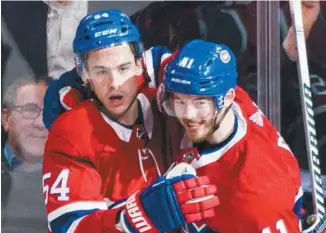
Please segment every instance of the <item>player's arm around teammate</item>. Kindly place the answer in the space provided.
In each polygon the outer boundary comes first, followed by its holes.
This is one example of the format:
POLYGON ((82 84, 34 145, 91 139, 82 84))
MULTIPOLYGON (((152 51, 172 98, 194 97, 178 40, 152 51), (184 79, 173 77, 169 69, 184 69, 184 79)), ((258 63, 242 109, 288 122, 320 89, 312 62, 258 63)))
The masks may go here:
POLYGON ((165 176, 159 177, 161 173, 163 155, 156 149, 161 142, 157 136, 160 132, 155 126, 155 118, 150 105, 152 100, 148 93, 139 93, 145 82, 142 75, 141 50, 138 31, 125 14, 116 10, 108 10, 95 13, 85 17, 79 24, 74 42, 74 52, 76 56, 76 72, 82 79, 85 89, 91 98, 60 116, 51 127, 45 149, 43 172, 43 187, 50 232, 63 232, 167 232, 175 229, 186 223, 214 216, 213 207, 218 204, 215 187, 204 177, 196 177, 194 170, 186 166, 178 166, 165 176), (127 204, 117 203, 125 198, 127 204))

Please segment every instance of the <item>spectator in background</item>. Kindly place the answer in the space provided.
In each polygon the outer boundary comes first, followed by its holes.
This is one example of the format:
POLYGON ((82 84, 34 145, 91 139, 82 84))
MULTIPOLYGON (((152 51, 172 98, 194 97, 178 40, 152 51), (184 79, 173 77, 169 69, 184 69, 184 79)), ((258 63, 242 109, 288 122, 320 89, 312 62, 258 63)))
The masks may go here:
POLYGON ((48 76, 38 77, 18 78, 5 91, 2 107, 2 126, 8 135, 6 144, 2 146, 2 177, 1 181, 2 189, 1 207, 2 213, 1 219, 2 223, 2 232, 22 232, 29 233, 46 232, 47 226, 42 188, 41 167, 44 148, 48 133, 43 123, 42 117, 43 99, 48 86, 52 79, 48 76))
POLYGON ((88 1, 70 1, 64 0, 60 1, 46 0, 43 1, 48 5, 47 22, 47 47, 48 75, 54 77, 55 79, 59 78, 61 74, 74 68, 75 65, 74 60, 72 48, 72 42, 75 35, 75 32, 80 21, 87 13, 88 7, 88 1))
POLYGON ((146 1, 142 2, 138 1, 125 3, 124 1, 89 1, 85 0, 81 1, 61 0, 44 0, 42 1, 5 1, 1 2, 2 10, 1 9, 2 19, 1 27, 2 35, 2 47, 6 47, 10 50, 2 50, 2 63, 6 65, 2 67, 3 73, 2 85, 5 87, 11 82, 11 77, 19 77, 26 74, 43 75, 47 75, 57 79, 65 72, 71 70, 74 66, 74 59, 72 51, 72 41, 79 21, 88 13, 111 8, 121 9, 129 15, 149 4, 146 1), (4 54, 9 51, 9 54, 4 54))
POLYGON ((7 57, 8 61, 5 68, 3 83, 6 87, 11 81, 12 77, 19 77, 25 74, 44 75, 48 75, 56 79, 64 72, 74 68, 74 59, 71 47, 72 42, 76 28, 79 22, 87 13, 88 5, 87 1, 44 1, 31 2, 21 1, 5 1, 1 3, 2 7, 2 41, 7 47, 11 48, 11 54, 7 57))
MULTIPOLYGON (((326 1, 307 1, 303 9, 303 17, 310 19, 303 23, 307 29, 305 32, 307 52, 311 86, 314 115, 318 144, 320 164, 323 186, 324 202, 326 203, 326 119, 326 57, 325 53, 326 49, 326 24, 325 20, 326 14, 326 1)), ((282 80, 282 134, 294 153, 298 159, 301 170, 301 176, 302 186, 305 193, 305 207, 308 213, 311 213, 313 209, 311 194, 312 187, 311 182, 306 145, 306 139, 304 131, 304 124, 302 114, 302 100, 300 97, 300 88, 297 70, 297 63, 289 63, 282 67, 281 72, 282 80)), ((295 47, 290 51, 289 59, 293 61, 297 61, 295 47)), ((283 10, 289 23, 291 19, 289 12, 288 5, 284 5, 283 10)), ((286 37, 285 42, 294 34, 293 28, 289 28, 287 39, 286 37)), ((293 41, 285 45, 290 47, 295 42, 293 41)))
POLYGON ((43 124, 42 117, 43 99, 47 88, 52 78, 46 76, 41 78, 20 78, 10 85, 6 91, 4 97, 2 109, 2 126, 7 133, 8 137, 3 153, 10 167, 14 168, 17 164, 21 164, 24 169, 29 170, 33 168, 35 164, 39 164, 43 154, 44 146, 47 136, 47 131, 43 124))

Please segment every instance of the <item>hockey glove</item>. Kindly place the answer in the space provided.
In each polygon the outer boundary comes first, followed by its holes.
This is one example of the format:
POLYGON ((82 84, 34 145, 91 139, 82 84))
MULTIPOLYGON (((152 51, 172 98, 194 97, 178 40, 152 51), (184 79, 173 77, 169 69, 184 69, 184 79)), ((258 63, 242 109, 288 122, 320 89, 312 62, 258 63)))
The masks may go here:
POLYGON ((196 172, 189 164, 181 163, 176 166, 165 176, 161 177, 143 191, 137 192, 127 199, 125 208, 121 214, 120 224, 123 231, 128 232, 145 232, 147 233, 168 232, 181 227, 185 224, 209 218, 214 216, 214 207, 218 205, 219 201, 216 195, 216 186, 209 184, 208 177, 196 177, 196 172))
POLYGON ((63 74, 59 79, 52 82, 49 86, 46 92, 44 99, 43 121, 48 130, 50 128, 55 119, 59 117, 62 113, 76 105, 79 102, 87 98, 87 89, 83 86, 83 82, 76 72, 76 68, 70 71, 63 74))

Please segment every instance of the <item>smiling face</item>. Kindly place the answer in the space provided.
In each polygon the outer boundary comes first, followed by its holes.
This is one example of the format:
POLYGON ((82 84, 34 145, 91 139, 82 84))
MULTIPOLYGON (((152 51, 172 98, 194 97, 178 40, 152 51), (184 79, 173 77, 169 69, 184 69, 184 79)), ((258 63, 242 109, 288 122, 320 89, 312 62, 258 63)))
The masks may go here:
POLYGON ((43 108, 43 99, 48 86, 42 83, 36 84, 28 84, 23 86, 18 89, 15 101, 15 106, 25 106, 24 110, 26 116, 31 115, 38 115, 33 113, 37 111, 39 115, 34 119, 29 119, 23 116, 21 108, 16 108, 2 109, 2 124, 6 132, 8 132, 8 143, 10 148, 15 155, 31 161, 40 159, 43 156, 45 143, 47 138, 48 132, 43 123, 42 118, 42 112, 39 110, 43 108))
MULTIPOLYGON (((211 97, 205 97, 201 96, 191 95, 176 93, 170 93, 170 104, 164 105, 166 106, 165 110, 171 113, 176 117, 183 127, 189 138, 195 143, 206 141, 211 139, 215 133, 217 128, 221 123, 226 121, 225 115, 228 110, 228 107, 231 103, 233 99, 227 100, 225 105, 221 109, 217 109, 216 106, 215 98, 211 97)), ((219 131, 224 130, 224 129, 219 128, 219 131)))
POLYGON ((214 125, 214 121, 217 115, 215 100, 210 97, 205 97, 175 93, 173 93, 173 105, 174 111, 180 123, 181 123, 190 139, 194 142, 199 142, 203 141, 213 133, 214 125))
POLYGON ((88 81, 90 84, 92 89, 107 111, 110 117, 117 119, 128 111, 135 98, 138 93, 137 80, 137 76, 142 75, 142 68, 141 63, 135 56, 129 44, 124 44, 113 47, 111 47, 89 52, 87 55, 87 65, 88 81))

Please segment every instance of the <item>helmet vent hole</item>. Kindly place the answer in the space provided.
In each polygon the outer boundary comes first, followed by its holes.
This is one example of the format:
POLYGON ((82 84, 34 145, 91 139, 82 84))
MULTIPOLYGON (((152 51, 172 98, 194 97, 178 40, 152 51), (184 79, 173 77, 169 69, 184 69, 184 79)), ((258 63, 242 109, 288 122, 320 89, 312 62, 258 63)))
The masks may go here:
POLYGON ((201 81, 200 84, 202 86, 209 86, 213 84, 211 80, 207 80, 205 81, 201 81))
POLYGON ((108 24, 112 24, 115 22, 111 21, 107 21, 103 22, 100 22, 96 24, 94 24, 94 28, 95 27, 108 24))
POLYGON ((84 40, 89 40, 90 38, 89 34, 88 36, 87 34, 85 37, 84 35, 84 40))
POLYGON ((123 33, 127 32, 128 28, 129 27, 122 27, 121 30, 122 34, 123 33))
POLYGON ((213 64, 213 60, 209 60, 205 65, 206 66, 211 66, 213 64))

